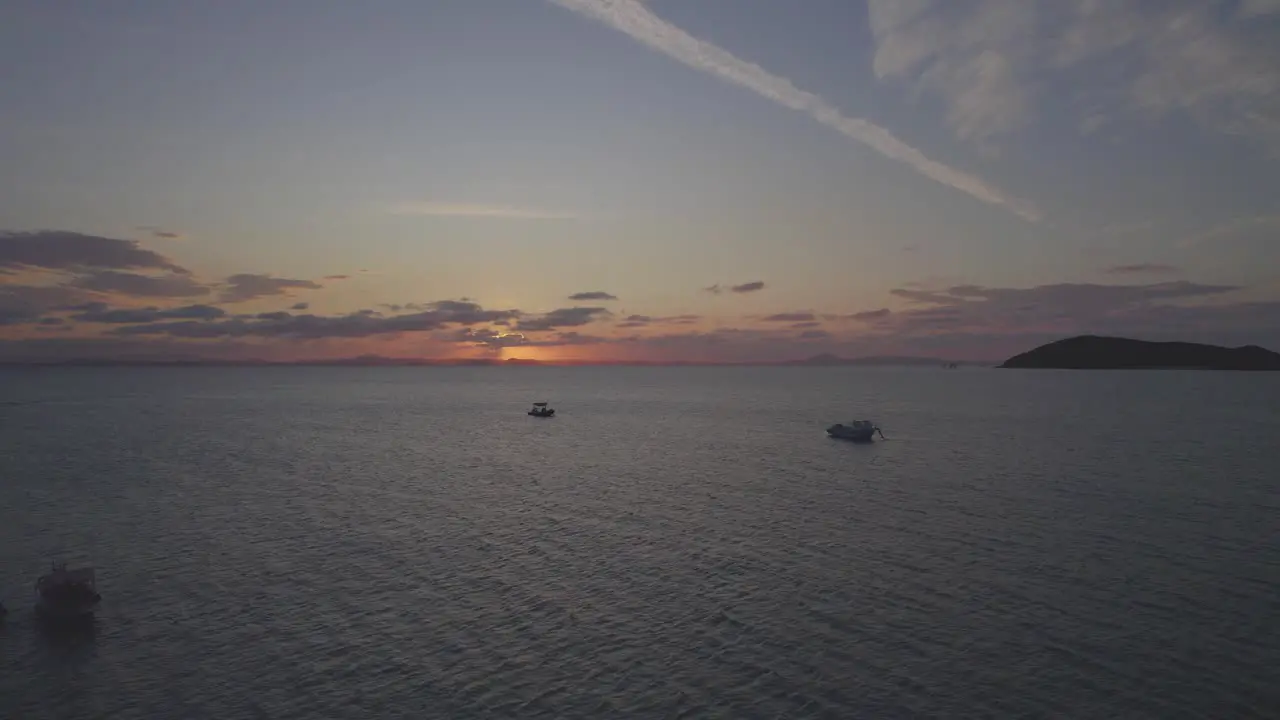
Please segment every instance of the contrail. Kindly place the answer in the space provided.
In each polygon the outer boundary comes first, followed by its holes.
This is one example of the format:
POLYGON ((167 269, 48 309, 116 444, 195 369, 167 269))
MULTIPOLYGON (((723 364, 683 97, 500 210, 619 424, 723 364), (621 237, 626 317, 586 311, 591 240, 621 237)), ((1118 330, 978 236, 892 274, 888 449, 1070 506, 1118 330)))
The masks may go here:
POLYGON ((637 0, 549 0, 563 8, 599 21, 687 65, 748 89, 781 105, 807 114, 820 123, 869 146, 886 157, 905 163, 931 179, 966 193, 981 201, 1005 208, 1028 221, 1039 222, 1040 214, 1032 204, 1008 195, 977 177, 930 159, 918 150, 896 138, 890 131, 864 119, 845 116, 839 110, 817 95, 799 89, 786 79, 772 74, 755 64, 741 59, 715 45, 698 39, 658 17, 637 0))

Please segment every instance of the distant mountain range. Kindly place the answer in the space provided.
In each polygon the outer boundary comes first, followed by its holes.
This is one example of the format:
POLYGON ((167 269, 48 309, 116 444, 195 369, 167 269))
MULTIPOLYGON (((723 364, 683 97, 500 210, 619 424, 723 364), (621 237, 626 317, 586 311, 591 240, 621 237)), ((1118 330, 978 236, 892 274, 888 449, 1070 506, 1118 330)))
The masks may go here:
POLYGON ((1070 369, 1162 369, 1262 370, 1280 371, 1280 354, 1252 345, 1234 348, 1183 342, 1153 342, 1122 338, 1085 335, 1052 342, 1006 360, 1000 367, 1005 368, 1070 369))
POLYGON ((500 366, 538 366, 543 365, 566 366, 780 366, 784 367, 875 366, 940 367, 950 365, 975 365, 967 362, 959 363, 942 359, 910 356, 881 356, 845 358, 829 354, 823 354, 804 359, 773 362, 678 362, 614 361, 542 361, 523 359, 497 359, 483 358, 461 359, 401 358, 370 355, 343 358, 296 361, 273 361, 261 359, 230 360, 164 356, 114 358, 108 359, 81 358, 58 360, 38 360, 0 361, 0 365, 79 366, 330 366, 377 367, 409 366, 413 367, 500 366))

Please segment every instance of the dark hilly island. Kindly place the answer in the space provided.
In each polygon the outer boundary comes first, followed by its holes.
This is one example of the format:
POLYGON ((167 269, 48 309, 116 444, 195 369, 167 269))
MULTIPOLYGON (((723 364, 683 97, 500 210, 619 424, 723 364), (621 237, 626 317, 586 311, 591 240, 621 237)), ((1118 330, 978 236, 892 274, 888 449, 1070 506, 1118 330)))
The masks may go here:
POLYGON ((1254 345, 1232 348, 1185 342, 1154 342, 1115 337, 1079 336, 1050 343, 1008 359, 999 367, 1004 368, 1068 369, 1194 369, 1260 371, 1280 371, 1280 354, 1254 345))

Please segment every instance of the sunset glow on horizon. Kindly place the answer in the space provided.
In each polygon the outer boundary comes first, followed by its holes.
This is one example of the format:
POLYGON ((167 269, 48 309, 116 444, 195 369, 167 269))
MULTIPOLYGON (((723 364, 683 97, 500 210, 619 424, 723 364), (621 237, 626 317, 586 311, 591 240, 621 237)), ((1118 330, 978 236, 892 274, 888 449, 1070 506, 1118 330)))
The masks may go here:
POLYGON ((508 0, 315 8, 299 0, 268 3, 64 5, 17 0, 0 30, 0 52, 14 71, 1 89, 0 152, 7 168, 0 197, 0 362, 104 358, 312 359, 362 356, 595 362, 780 361, 819 355, 911 355, 963 360, 997 360, 1054 339, 1084 333, 1280 348, 1280 31, 1280 4, 1251 0, 957 2, 873 0, 798 8, 761 0, 508 0))

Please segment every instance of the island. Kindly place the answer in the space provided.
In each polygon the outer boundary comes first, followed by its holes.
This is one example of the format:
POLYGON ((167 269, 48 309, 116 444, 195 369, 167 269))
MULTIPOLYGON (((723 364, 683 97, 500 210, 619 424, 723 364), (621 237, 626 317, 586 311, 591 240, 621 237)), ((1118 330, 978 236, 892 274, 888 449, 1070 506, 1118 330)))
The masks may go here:
POLYGON ((1085 335, 1052 342, 1008 359, 999 368, 1040 369, 1191 369, 1265 371, 1280 371, 1280 354, 1254 345, 1232 348, 1185 342, 1155 342, 1116 337, 1085 335))

